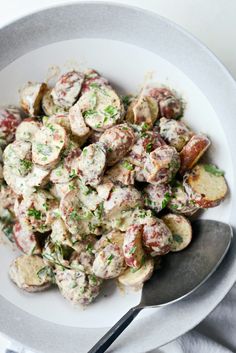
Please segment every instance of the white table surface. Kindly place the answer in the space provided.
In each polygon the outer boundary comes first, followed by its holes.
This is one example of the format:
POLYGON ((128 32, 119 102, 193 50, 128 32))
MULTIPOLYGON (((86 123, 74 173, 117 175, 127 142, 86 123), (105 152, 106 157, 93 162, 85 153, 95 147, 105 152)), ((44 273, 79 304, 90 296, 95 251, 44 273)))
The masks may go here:
MULTIPOLYGON (((213 51, 229 70, 236 79, 236 0, 118 0, 120 1, 109 0, 112 2, 118 2, 137 6, 154 11, 163 16, 173 21, 186 29, 198 38, 209 48, 213 51)), ((15 19, 32 12, 58 4, 68 3, 68 1, 62 0, 0 0, 0 28, 15 19)), ((171 344, 160 350, 163 352, 174 353, 183 352, 190 353, 197 352, 235 352, 234 349, 228 351, 229 346, 227 343, 227 333, 224 345, 216 346, 217 343, 213 342, 211 348, 207 342, 208 348, 201 346, 197 347, 198 343, 201 342, 203 332, 200 325, 198 331, 190 333, 187 337, 177 344, 171 344), (181 350, 181 344, 185 345, 185 349, 181 350)), ((5 353, 5 349, 9 344, 8 340, 0 335, 0 353, 5 353)), ((219 319, 222 315, 221 311, 223 311, 224 303, 216 309, 213 315, 219 319)), ((228 332, 230 333, 234 325, 230 325, 228 332)), ((230 294, 228 298, 233 299, 235 294, 230 294)), ((207 324, 202 323, 203 330, 207 324)), ((79 1, 69 0, 70 3, 79 1)), ((230 313, 227 320, 231 320, 230 313)), ((232 336, 228 336, 229 342, 232 336)))

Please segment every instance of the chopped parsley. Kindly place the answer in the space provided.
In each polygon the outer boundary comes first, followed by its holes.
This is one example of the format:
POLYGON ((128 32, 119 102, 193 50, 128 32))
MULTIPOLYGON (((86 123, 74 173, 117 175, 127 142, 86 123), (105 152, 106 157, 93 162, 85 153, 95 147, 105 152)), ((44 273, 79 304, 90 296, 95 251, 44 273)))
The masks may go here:
POLYGON ((109 115, 108 116, 108 117, 113 118, 116 114, 117 116, 118 111, 117 108, 111 105, 107 106, 104 110, 105 114, 109 115))
POLYGON ((41 211, 37 210, 34 208, 29 208, 28 211, 28 216, 32 216, 33 217, 37 220, 40 220, 42 216, 42 215, 41 211))
POLYGON ((40 280, 44 280, 48 278, 54 281, 54 274, 53 270, 50 266, 46 266, 42 268, 37 272, 37 275, 40 280))
POLYGON ((87 220, 91 219, 92 214, 91 213, 90 211, 85 212, 87 213, 81 214, 77 214, 79 213, 75 210, 73 210, 70 215, 70 219, 78 221, 87 220))
POLYGON ((171 198, 171 196, 167 191, 164 196, 164 199, 162 201, 162 209, 166 207, 169 202, 171 198))
POLYGON ((21 159, 23 160, 20 160, 20 166, 23 170, 24 172, 28 172, 32 169, 33 163, 29 160, 25 159, 21 159))
POLYGON ((47 123, 49 124, 46 124, 47 129, 48 128, 53 132, 55 132, 55 127, 51 124, 47 123))
POLYGON ((77 174, 75 169, 72 169, 69 175, 69 179, 70 177, 71 179, 75 177, 76 177, 77 174))
POLYGON ((89 243, 88 245, 87 243, 86 250, 88 253, 93 254, 93 247, 91 243, 89 243))
POLYGON ((112 260, 114 257, 114 256, 112 253, 107 259, 107 263, 110 264, 112 260))
POLYGON ((214 175, 217 176, 222 176, 224 175, 224 171, 219 169, 215 166, 211 164, 204 164, 204 167, 205 171, 209 172, 209 173, 214 175))
POLYGON ((146 146, 146 152, 149 153, 151 152, 153 148, 153 145, 150 141, 146 146))
POLYGON ((114 151, 113 150, 110 146, 108 149, 108 153, 109 151, 110 153, 114 151))
POLYGON ((137 248, 137 246, 134 246, 130 249, 129 253, 130 255, 134 254, 137 248))
POLYGON ((88 110, 83 112, 83 116, 86 120, 86 118, 91 118, 91 116, 93 116, 97 114, 97 111, 93 109, 88 110))
POLYGON ((122 164, 123 167, 130 171, 131 171, 135 168, 134 167, 132 164, 125 160, 122 164))
MULTIPOLYGON (((52 152, 52 147, 45 144, 39 143, 37 145, 37 152, 40 154, 45 155, 43 156, 49 156, 52 152)), ((45 158, 47 157, 43 157, 45 158)))
POLYGON ((125 95, 121 97, 122 102, 124 105, 125 109, 127 109, 130 104, 132 100, 132 96, 130 95, 125 95))
POLYGON ((92 84, 91 82, 89 86, 92 88, 98 89, 100 87, 98 83, 92 82, 92 84))
POLYGON ((181 236, 177 234, 173 234, 173 241, 179 243, 180 245, 183 241, 183 240, 182 236, 181 236))

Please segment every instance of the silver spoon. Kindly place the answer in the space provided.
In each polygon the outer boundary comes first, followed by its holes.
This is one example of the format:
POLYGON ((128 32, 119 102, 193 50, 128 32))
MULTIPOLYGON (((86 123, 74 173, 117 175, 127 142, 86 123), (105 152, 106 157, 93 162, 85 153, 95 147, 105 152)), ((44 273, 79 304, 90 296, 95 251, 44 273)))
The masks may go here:
POLYGON ((149 307, 164 306, 176 302, 192 293, 212 275, 223 259, 229 248, 233 232, 230 226, 221 222, 209 220, 199 220, 192 222, 193 230, 193 239, 189 247, 180 252, 172 253, 165 256, 162 269, 157 271, 143 286, 141 300, 139 304, 128 311, 93 347, 88 353, 104 353, 107 349, 124 330, 129 325, 142 309, 149 307))

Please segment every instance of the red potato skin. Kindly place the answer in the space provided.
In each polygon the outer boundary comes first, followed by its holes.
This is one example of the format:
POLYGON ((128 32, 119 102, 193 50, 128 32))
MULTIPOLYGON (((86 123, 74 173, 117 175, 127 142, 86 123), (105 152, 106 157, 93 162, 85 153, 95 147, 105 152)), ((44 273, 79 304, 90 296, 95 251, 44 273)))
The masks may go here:
POLYGON ((179 172, 182 175, 188 170, 192 168, 198 161, 201 157, 207 150, 209 147, 211 143, 207 136, 199 134, 198 135, 194 135, 189 141, 183 148, 180 153, 181 165, 179 172))
POLYGON ((100 75, 97 71, 93 70, 89 70, 85 75, 85 77, 81 90, 81 95, 84 93, 89 91, 90 89, 90 85, 92 84, 96 84, 99 86, 109 85, 108 81, 100 75))
POLYGON ((40 250, 34 233, 28 233, 23 231, 21 224, 17 221, 14 226, 13 229, 13 236, 16 244, 20 251, 21 251, 26 254, 29 254, 30 250, 31 249, 35 248, 34 254, 39 254, 40 252, 40 250), (33 245, 29 247, 29 244, 33 245))
POLYGON ((15 135, 16 129, 20 123, 21 121, 21 119, 19 119, 18 115, 14 115, 11 111, 6 108, 7 109, 0 109, 0 129, 2 137, 9 143, 13 141, 15 135))
POLYGON ((144 255, 144 252, 142 246, 142 238, 143 226, 141 225, 131 225, 127 230, 124 237, 123 249, 126 265, 133 268, 140 268, 142 264, 142 259, 144 255))
POLYGON ((166 226, 162 220, 158 220, 155 224, 151 225, 144 225, 143 230, 143 237, 142 235, 143 242, 147 251, 148 252, 153 256, 163 255, 167 254, 170 250, 171 248, 169 240, 172 236, 171 232, 167 226, 166 226))
POLYGON ((164 88, 153 88, 149 91, 148 95, 149 95, 155 99, 156 99, 159 107, 159 117, 165 117, 169 119, 175 119, 181 116, 183 112, 183 106, 181 100, 178 98, 176 96, 170 89, 164 88))

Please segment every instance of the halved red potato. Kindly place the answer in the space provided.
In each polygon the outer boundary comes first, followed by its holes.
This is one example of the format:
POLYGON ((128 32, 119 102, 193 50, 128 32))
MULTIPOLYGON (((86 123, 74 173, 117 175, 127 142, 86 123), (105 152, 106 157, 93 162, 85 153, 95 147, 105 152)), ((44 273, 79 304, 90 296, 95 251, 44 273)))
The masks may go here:
POLYGON ((114 186, 114 183, 106 176, 104 176, 101 183, 98 185, 96 187, 97 192, 99 197, 103 200, 108 200, 109 197, 114 186))
POLYGON ((178 153, 175 148, 167 145, 165 145, 155 149, 155 150, 150 153, 144 165, 144 174, 147 182, 154 184, 158 184, 167 183, 171 181, 177 172, 180 166, 180 159, 178 153))
POLYGON ((51 171, 50 177, 50 181, 54 183, 67 183, 71 181, 73 179, 78 176, 79 172, 79 155, 80 157, 82 150, 81 152, 80 148, 76 148, 70 152, 69 153, 56 167, 56 168, 51 171))
POLYGON ((106 161, 106 151, 103 145, 103 144, 99 143, 92 144, 84 148, 80 157, 79 158, 78 165, 81 177, 85 184, 88 184, 95 187, 96 186, 100 183, 105 169, 106 161))
POLYGON ((192 239, 192 228, 191 224, 187 218, 181 215, 178 215, 170 213, 162 217, 162 219, 172 233, 172 240, 170 246, 171 246, 170 250, 173 252, 181 251, 189 245, 192 239))
POLYGON ((7 182, 7 183, 17 195, 29 195, 33 193, 35 191, 36 187, 43 186, 48 182, 49 178, 49 170, 44 170, 37 166, 33 165, 32 169, 27 175, 23 176, 19 176, 13 173, 12 168, 5 164, 4 167, 3 172, 4 178, 7 182))
POLYGON ((164 208, 166 207, 168 203, 171 198, 171 188, 168 184, 164 184, 156 185, 149 184, 143 189, 144 193, 144 200, 145 206, 154 210, 158 213, 159 212, 164 208))
POLYGON ((193 214, 199 210, 199 206, 196 204, 194 200, 192 200, 185 190, 183 186, 183 184, 179 183, 177 185, 172 188, 172 194, 170 199, 168 203, 168 208, 173 212, 179 214, 183 214, 189 216, 193 215, 193 214))
POLYGON ((123 249, 126 265, 135 269, 136 269, 140 268, 145 257, 145 253, 142 246, 142 240, 143 226, 141 225, 134 224, 129 227, 126 232, 124 238, 123 249))
POLYGON ((26 118, 20 123, 16 130, 15 138, 19 141, 32 142, 32 141, 37 133, 38 133, 41 125, 40 124, 40 123, 32 118, 26 118))
POLYGON ((93 69, 88 69, 85 73, 85 78, 82 87, 81 91, 81 95, 84 93, 94 89, 106 86, 110 86, 107 80, 103 77, 96 71, 93 69))
POLYGON ((98 194, 96 190, 95 190, 89 186, 85 185, 79 178, 77 181, 76 179, 76 187, 77 185, 76 191, 77 189, 77 194, 82 203, 90 210, 93 211, 95 211, 98 206, 103 200, 98 194))
POLYGON ((157 102, 154 98, 146 96, 140 95, 139 97, 132 101, 132 102, 129 106, 125 117, 126 121, 130 122, 130 123, 138 125, 142 125, 145 124, 148 128, 152 128, 153 125, 157 118, 158 114, 158 106, 157 102))
POLYGON ((30 115, 31 116, 36 116, 40 114, 41 112, 41 105, 42 99, 44 95, 47 90, 47 87, 46 83, 35 83, 29 82, 21 89, 20 94, 20 103, 21 107, 25 113, 30 115))
POLYGON ((91 303, 98 295, 100 291, 102 280, 97 277, 93 274, 92 275, 88 274, 88 275, 83 272, 79 270, 71 269, 63 269, 59 268, 56 269, 55 278, 56 282, 63 297, 68 300, 74 305, 81 305, 85 306, 91 303))
POLYGON ((185 173, 184 178, 184 186, 187 192, 191 198, 199 207, 204 208, 208 208, 218 206, 225 197, 227 193, 228 189, 224 176, 223 177, 224 172, 223 172, 213 165, 202 164, 198 164, 190 171, 185 173))
POLYGON ((30 173, 32 169, 33 165, 31 158, 31 143, 23 141, 14 141, 14 142, 8 145, 5 149, 3 154, 4 168, 10 169, 12 174, 23 177, 30 173))
POLYGON ((66 108, 64 108, 55 104, 53 100, 53 98, 51 94, 52 89, 48 89, 44 95, 43 94, 42 103, 42 108, 44 113, 48 116, 52 116, 55 114, 63 114, 66 110, 66 108))
POLYGON ((0 146, 5 146, 13 141, 14 139, 17 126, 19 125, 21 121, 21 116, 20 111, 17 107, 11 106, 7 106, 9 107, 1 107, 0 110, 0 146))
POLYGON ((119 231, 120 230, 113 230, 108 233, 103 234, 101 238, 96 242, 94 247, 95 249, 95 251, 99 251, 105 247, 109 244, 116 244, 120 246, 121 247, 123 246, 124 238, 124 233, 119 231))
POLYGON ((136 141, 127 157, 130 162, 135 165, 141 168, 142 171, 144 164, 148 157, 151 152, 155 150, 155 149, 164 145, 166 145, 164 141, 161 137, 159 133, 156 131, 144 131, 146 132, 141 132, 139 133, 136 141))
POLYGON ((45 126, 43 126, 35 136, 34 140, 32 142, 32 158, 33 162, 45 168, 49 168, 55 165, 58 161, 60 155, 62 151, 65 147, 67 142, 67 137, 66 132, 64 128, 57 124, 48 124, 45 126))
POLYGON ((110 128, 105 131, 101 136, 99 141, 105 145, 107 152, 107 165, 113 165, 125 156, 131 149, 135 142, 135 136, 134 131, 131 127, 126 124, 121 124, 110 128))
POLYGON ((190 139, 193 135, 193 132, 186 126, 184 122, 171 119, 163 118, 160 119, 159 127, 161 136, 166 142, 166 143, 173 147, 175 147, 177 151, 181 151, 182 149, 190 139))
POLYGON ((27 255, 22 255, 13 260, 9 269, 9 274, 10 278, 19 288, 24 290, 28 292, 35 292, 42 291, 51 286, 52 280, 49 276, 40 276, 40 272, 45 268, 45 264, 42 258, 36 255, 29 256, 27 255))
POLYGON ((76 180, 74 179, 69 182, 65 183, 57 183, 53 184, 51 188, 50 187, 50 192, 56 199, 61 200, 69 191, 73 190, 77 190, 77 187, 76 180))
POLYGON ((143 284, 146 281, 152 276, 154 269, 154 260, 151 258, 147 258, 149 259, 146 259, 143 265, 138 269, 134 270, 131 268, 126 269, 125 272, 118 277, 118 282, 126 287, 131 287, 135 289, 139 289, 143 284))
POLYGON ((68 134, 71 134, 71 128, 69 119, 68 114, 68 112, 63 112, 65 113, 59 113, 49 116, 44 116, 43 119, 43 123, 44 125, 51 124, 57 124, 61 126, 65 129, 68 134))
POLYGON ((132 165, 128 160, 124 159, 117 163, 107 171, 107 174, 110 179, 114 182, 119 182, 124 185, 133 185, 135 181, 135 166, 132 165))
POLYGON ((123 120, 124 108, 119 96, 116 93, 111 87, 107 85, 101 86, 95 86, 90 84, 89 90, 83 93, 79 99, 78 104, 80 108, 86 124, 94 130, 99 131, 103 131, 115 125, 123 120))
POLYGON ((208 137, 202 134, 197 134, 192 137, 189 141, 183 148, 180 153, 181 165, 179 172, 183 175, 186 171, 193 168, 193 167, 207 150, 209 147, 211 143, 208 137))
POLYGON ((55 87, 52 89, 51 94, 54 103, 58 106, 63 108, 68 109, 75 103, 78 98, 84 79, 84 74, 80 72, 74 70, 72 71, 67 72, 60 77, 56 83, 55 87))
POLYGON ((60 208, 61 216, 64 221, 67 228, 72 234, 80 234, 81 236, 91 234, 99 234, 99 228, 100 224, 95 216, 92 211, 91 211, 84 205, 82 203, 76 190, 72 190, 65 195, 62 199, 60 203, 60 208))
POLYGON ((90 133, 90 129, 86 124, 79 105, 78 102, 75 105, 70 108, 69 113, 69 120, 72 133, 80 138, 82 138, 89 137, 90 133))
POLYGON ((181 99, 171 90, 167 88, 161 87, 152 87, 148 89, 147 88, 146 93, 147 95, 152 97, 157 101, 159 108, 159 117, 165 117, 169 119, 176 119, 180 118, 183 114, 183 104, 181 99))
POLYGON ((40 248, 38 240, 35 234, 27 229, 26 228, 22 228, 21 224, 17 221, 14 226, 13 229, 13 236, 16 244, 19 249, 24 253, 28 255, 33 255, 40 254, 41 252, 41 248, 40 248))
POLYGON ((26 229, 32 232, 37 232, 44 233, 51 230, 51 226, 53 219, 53 209, 57 208, 58 204, 54 197, 48 192, 43 190, 39 190, 28 196, 24 198, 19 205, 19 212, 18 217, 21 224, 22 228, 26 229))
POLYGON ((126 268, 125 263, 124 255, 123 254, 122 249, 119 245, 110 243, 112 244, 107 245, 96 254, 95 259, 93 265, 93 272, 97 277, 105 279, 109 279, 118 277, 125 269, 126 268))
POLYGON ((142 206, 143 203, 141 193, 133 187, 131 186, 126 186, 122 187, 117 185, 112 190, 108 199, 104 201, 104 211, 106 215, 107 218, 112 217, 116 216, 114 215, 119 215, 122 211, 135 208, 135 207, 142 206))
POLYGON ((144 225, 143 228, 143 242, 146 249, 151 255, 151 256, 164 255, 170 251, 171 247, 170 245, 172 240, 172 234, 170 230, 161 219, 156 218, 156 220, 155 224, 149 225, 144 225))

